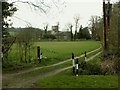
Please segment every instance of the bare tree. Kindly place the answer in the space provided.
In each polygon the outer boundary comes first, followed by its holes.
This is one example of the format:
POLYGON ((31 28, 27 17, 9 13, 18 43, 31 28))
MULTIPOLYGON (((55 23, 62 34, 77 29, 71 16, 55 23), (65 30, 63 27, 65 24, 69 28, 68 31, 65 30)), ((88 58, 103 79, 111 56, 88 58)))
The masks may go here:
POLYGON ((44 25, 45 35, 47 35, 48 25, 47 21, 45 24, 44 22, 44 25))
POLYGON ((80 18, 80 17, 81 16, 77 15, 74 17, 75 23, 75 32, 74 39, 78 38, 77 37, 77 31, 79 24, 78 26, 80 18))
POLYGON ((68 23, 67 26, 68 29, 70 29, 71 37, 71 42, 73 40, 73 36, 72 29, 73 26, 72 23, 68 23))
POLYGON ((101 37, 102 33, 101 35, 102 29, 101 31, 102 25, 102 19, 98 16, 91 16, 90 20, 89 27, 92 33, 92 39, 96 39, 95 40, 99 38, 99 39, 103 37, 101 37))
POLYGON ((17 42, 19 47, 20 61, 23 62, 27 62, 25 63, 30 62, 31 62, 30 55, 30 49, 33 43, 32 40, 34 36, 33 33, 32 27, 27 27, 25 28, 18 33, 17 36, 17 41, 15 42, 17 42), (28 59, 29 61, 26 60, 28 59), (29 58, 27 58, 27 57, 28 57, 29 58))
POLYGON ((11 1, 13 2, 10 2, 14 4, 17 3, 22 3, 28 5, 29 5, 30 8, 35 10, 36 11, 41 11, 39 12, 47 13, 49 10, 53 8, 54 5, 58 10, 60 10, 61 6, 65 7, 65 1, 61 1, 60 3, 60 0, 50 0, 49 2, 49 4, 47 0, 35 0, 31 1, 27 0, 28 1, 24 0, 26 1, 22 0, 14 0, 16 1, 12 0, 11 1))

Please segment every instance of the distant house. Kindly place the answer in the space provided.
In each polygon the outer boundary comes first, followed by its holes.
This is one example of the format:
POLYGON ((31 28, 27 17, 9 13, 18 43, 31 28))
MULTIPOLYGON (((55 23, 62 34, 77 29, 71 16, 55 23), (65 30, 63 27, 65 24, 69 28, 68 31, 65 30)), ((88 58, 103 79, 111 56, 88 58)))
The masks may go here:
POLYGON ((65 40, 70 40, 71 38, 71 33, 67 31, 63 31, 65 32, 60 32, 59 35, 60 39, 65 40))
POLYGON ((59 30, 58 25, 56 26, 52 26, 52 30, 56 32, 60 31, 59 30))
POLYGON ((59 27, 57 26, 52 26, 52 30, 50 30, 49 29, 48 34, 51 34, 55 36, 57 40, 70 40, 71 38, 71 33, 68 31, 59 31, 59 27))
POLYGON ((51 34, 55 35, 56 34, 59 32, 59 28, 58 25, 56 26, 52 26, 52 30, 51 34))

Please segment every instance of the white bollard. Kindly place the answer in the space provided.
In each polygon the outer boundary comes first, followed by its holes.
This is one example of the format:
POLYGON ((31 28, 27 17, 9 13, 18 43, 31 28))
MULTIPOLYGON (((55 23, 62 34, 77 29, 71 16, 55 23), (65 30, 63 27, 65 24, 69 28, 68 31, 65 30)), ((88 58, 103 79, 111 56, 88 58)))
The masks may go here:
POLYGON ((76 76, 78 76, 78 57, 76 60, 76 76))
POLYGON ((85 50, 85 62, 87 58, 86 52, 85 50))
POLYGON ((40 63, 42 60, 42 52, 40 55, 40 63))
POLYGON ((73 70, 73 74, 75 74, 75 63, 74 58, 74 54, 72 52, 72 60, 73 70))

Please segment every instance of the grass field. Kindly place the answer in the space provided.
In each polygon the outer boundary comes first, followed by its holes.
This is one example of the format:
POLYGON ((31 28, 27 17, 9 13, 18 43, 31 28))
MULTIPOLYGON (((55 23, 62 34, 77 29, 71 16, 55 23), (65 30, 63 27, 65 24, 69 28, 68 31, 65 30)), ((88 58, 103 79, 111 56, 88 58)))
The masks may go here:
MULTIPOLYGON (((34 43, 32 48, 31 49, 31 56, 32 58, 36 58, 37 54, 37 46, 40 46, 41 48, 41 52, 43 53, 43 57, 47 57, 47 60, 55 61, 64 60, 68 58, 71 58, 71 55, 72 51, 75 55, 76 56, 77 56, 85 52, 86 51, 90 51, 95 49, 99 47, 100 46, 99 42, 93 41, 82 41, 78 42, 38 42, 34 43)), ((20 55, 18 51, 18 49, 19 49, 17 45, 14 45, 11 50, 9 54, 9 59, 15 60, 19 60, 20 55)))
MULTIPOLYGON (((65 60, 69 58, 71 58, 72 51, 75 55, 75 56, 79 56, 80 55, 86 51, 87 51, 87 52, 95 49, 99 47, 100 47, 100 42, 94 41, 77 41, 75 42, 36 42, 32 45, 30 55, 32 62, 34 62, 34 61, 37 57, 37 46, 40 46, 41 47, 41 51, 43 54, 43 59, 41 64, 39 64, 40 66, 47 65, 59 62, 63 60, 65 60)), ((9 52, 8 61, 10 61, 10 63, 15 63, 10 66, 11 67, 18 67, 18 68, 23 66, 27 67, 31 67, 35 65, 31 64, 23 64, 25 63, 21 64, 20 61, 20 57, 19 48, 17 44, 14 44, 9 52)))

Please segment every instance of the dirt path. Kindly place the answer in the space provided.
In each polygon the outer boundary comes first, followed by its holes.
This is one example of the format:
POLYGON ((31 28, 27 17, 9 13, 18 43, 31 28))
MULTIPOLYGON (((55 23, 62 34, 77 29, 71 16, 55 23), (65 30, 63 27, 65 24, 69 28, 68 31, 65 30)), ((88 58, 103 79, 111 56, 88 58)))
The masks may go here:
MULTIPOLYGON (((59 65, 64 63, 67 62, 71 61, 71 57, 70 59, 65 60, 58 63, 46 66, 33 68, 27 70, 23 70, 16 73, 8 74, 8 73, 3 75, 5 76, 3 78, 7 77, 5 78, 9 77, 14 76, 21 74, 27 73, 30 72, 41 69, 46 67, 50 67, 59 65)), ((94 50, 86 53, 87 55, 92 53, 100 49, 102 47, 99 48, 94 50)), ((79 58, 84 57, 84 54, 83 54, 79 56, 74 57, 76 58, 79 58)))
POLYGON ((103 52, 101 51, 96 54, 92 56, 85 60, 86 62, 92 59, 93 59, 101 53, 103 52))
POLYGON ((24 78, 17 78, 15 77, 9 78, 8 83, 6 83, 6 86, 4 83, 4 88, 9 88, 7 87, 12 88, 30 88, 34 87, 34 83, 38 80, 43 79, 50 76, 53 76, 61 72, 70 68, 72 68, 72 66, 70 66, 68 67, 59 69, 52 71, 42 74, 39 75, 35 77, 30 77, 26 78, 22 77, 24 78))
MULTIPOLYGON (((3 80, 7 81, 6 82, 6 86, 5 84, 3 85, 5 89, 6 88, 29 88, 34 87, 34 83, 38 80, 43 79, 50 76, 53 76, 65 70, 72 68, 72 66, 69 66, 69 67, 57 69, 52 71, 37 75, 38 76, 32 77, 26 77, 28 78, 24 77, 26 78, 22 77, 20 78, 16 76, 16 77, 11 76, 13 77, 9 77, 9 79, 4 78, 3 80)), ((100 54, 102 52, 98 52, 98 53, 87 59, 86 61, 88 61, 94 58, 100 54)))

